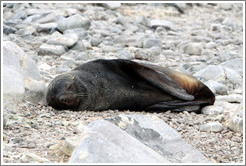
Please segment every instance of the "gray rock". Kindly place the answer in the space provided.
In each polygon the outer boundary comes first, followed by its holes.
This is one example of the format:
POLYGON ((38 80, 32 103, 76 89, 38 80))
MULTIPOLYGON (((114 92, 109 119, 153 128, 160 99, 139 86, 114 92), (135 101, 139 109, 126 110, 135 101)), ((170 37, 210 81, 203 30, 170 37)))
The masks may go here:
POLYGON ((25 90, 26 96, 25 94, 25 99, 32 102, 32 103, 36 103, 42 101, 40 102, 45 103, 45 97, 46 87, 44 82, 43 81, 39 81, 28 78, 26 79, 25 80, 25 90))
POLYGON ((69 156, 71 156, 71 155, 75 148, 80 142, 80 138, 81 136, 79 135, 75 135, 77 136, 70 137, 65 139, 65 141, 64 145, 61 150, 62 150, 63 153, 69 156))
POLYGON ((55 22, 56 20, 56 14, 53 12, 47 12, 45 13, 32 15, 28 17, 23 21, 25 22, 29 22, 38 23, 42 24, 43 23, 55 22))
POLYGON ((121 3, 103 3, 102 6, 104 6, 104 7, 109 9, 114 10, 120 7, 121 5, 121 3))
POLYGON ((213 80, 210 80, 204 83, 213 91, 211 92, 222 95, 227 95, 228 93, 228 88, 223 84, 213 80))
POLYGON ((156 152, 153 150, 147 147, 141 143, 135 138, 129 135, 125 132, 113 124, 107 121, 103 120, 99 120, 91 123, 86 128, 83 133, 81 141, 79 145, 75 149, 72 154, 71 158, 69 159, 69 163, 168 163, 168 161, 156 152))
POLYGON ((202 108, 201 113, 208 115, 211 114, 220 114, 224 112, 222 111, 224 111, 222 107, 216 106, 212 106, 214 105, 210 106, 207 106, 202 108))
POLYGON ((218 45, 214 42, 210 42, 206 44, 205 47, 205 48, 210 49, 216 48, 217 46, 218 45))
POLYGON ((156 47, 160 47, 161 49, 162 45, 162 41, 158 39, 154 38, 148 38, 150 39, 146 39, 143 44, 143 48, 150 48, 154 46, 156 47))
POLYGON ((222 24, 227 26, 231 29, 234 30, 234 22, 236 21, 229 17, 226 17, 222 23, 222 24))
POLYGON ((173 22, 165 20, 155 19, 151 20, 150 21, 149 26, 152 28, 163 27, 168 30, 172 30, 176 31, 177 29, 173 22))
POLYGON ((73 15, 67 18, 60 18, 57 22, 58 25, 57 26, 58 29, 63 32, 68 29, 83 28, 87 30, 88 30, 91 24, 89 20, 87 19, 83 19, 85 18, 78 14, 74 14, 76 15, 73 15))
POLYGON ((137 16, 136 18, 136 22, 139 24, 146 25, 144 26, 149 26, 150 24, 149 20, 144 16, 137 16))
POLYGON ((98 46, 102 41, 102 39, 98 38, 91 38, 91 40, 90 41, 92 46, 98 46))
MULTIPOLYGON (((3 85, 3 92, 8 95, 15 97, 19 96, 21 98, 23 97, 27 84, 26 80, 29 79, 39 81, 41 81, 41 76, 39 71, 34 60, 29 56, 18 46, 14 43, 9 41, 5 41, 4 43, 3 41, 3 70, 4 68, 3 76, 4 80, 3 85)), ((34 100, 39 100, 34 94, 24 94, 26 95, 34 100)), ((31 89, 35 91, 35 90, 31 88, 31 89)))
POLYGON ((218 6, 222 9, 227 10, 231 10, 233 5, 232 3, 219 3, 218 6))
POLYGON ((238 94, 232 94, 228 95, 216 96, 216 100, 221 101, 225 101, 231 103, 240 103, 244 100, 243 99, 242 95, 238 94))
POLYGON ((3 25, 3 33, 7 35, 11 34, 16 32, 17 29, 16 28, 5 25, 3 25))
POLYGON ((36 31, 37 31, 35 27, 31 26, 27 26, 22 29, 18 29, 20 30, 16 31, 16 34, 23 36, 33 35, 36 31))
POLYGON ((187 44, 182 47, 183 53, 189 54, 192 55, 201 55, 203 49, 203 45, 200 43, 189 43, 187 44))
POLYGON ((41 55, 53 55, 53 54, 57 55, 61 55, 65 53, 65 49, 64 47, 60 45, 56 45, 42 44, 39 48, 39 52, 37 52, 41 55))
POLYGON ((80 41, 81 39, 85 39, 87 35, 87 31, 83 28, 76 28, 72 29, 68 29, 64 31, 64 34, 69 34, 67 33, 75 34, 79 37, 80 41))
POLYGON ((75 34, 66 34, 53 38, 52 38, 46 42, 48 43, 46 44, 56 45, 60 45, 68 47, 72 47, 78 40, 78 36, 75 34))
POLYGON ((39 32, 48 32, 52 30, 53 29, 57 28, 57 23, 55 22, 49 22, 51 23, 39 24, 38 23, 37 30, 39 32))
POLYGON ((4 96, 6 94, 14 97, 16 101, 21 100, 23 98, 25 91, 25 81, 24 83, 25 76, 24 78, 23 73, 17 70, 7 66, 8 65, 3 65, 3 92, 4 96), (14 78, 16 79, 13 79, 14 78))
POLYGON ((118 56, 117 57, 121 59, 129 59, 129 60, 134 58, 132 54, 127 50, 122 50, 118 52, 118 56))
POLYGON ((221 25, 216 23, 212 23, 210 27, 211 31, 220 31, 221 27, 221 25))
POLYGON ((77 50, 81 52, 87 51, 86 50, 83 40, 79 40, 71 49, 72 50, 77 50))
POLYGON ((153 46, 155 47, 152 47, 146 50, 148 55, 150 55, 150 61, 154 62, 158 62, 160 58, 161 48, 159 47, 153 46))
POLYGON ((220 66, 226 67, 236 71, 238 73, 239 73, 240 76, 243 77, 243 58, 237 58, 230 60, 226 62, 221 63, 220 66))
POLYGON ((148 52, 146 50, 142 49, 137 49, 135 52, 135 58, 137 59, 146 60, 150 60, 151 58, 149 53, 148 55, 148 52))
POLYGON ((231 82, 234 86, 234 88, 237 88, 242 86, 243 84, 243 80, 241 76, 235 71, 226 67, 224 67, 224 70, 226 75, 226 79, 231 82))
POLYGON ((222 131, 223 127, 221 123, 217 122, 211 122, 204 124, 200 126, 200 131, 208 132, 212 131, 210 132, 218 132, 222 131))
POLYGON ((37 162, 40 163, 49 163, 51 162, 47 159, 41 157, 33 153, 28 153, 24 155, 27 157, 25 158, 27 158, 29 163, 37 162))
POLYGON ((239 105, 238 109, 230 114, 230 118, 228 123, 227 124, 228 127, 235 132, 243 132, 243 114, 244 114, 242 105, 239 105))
POLYGON ((120 115, 116 117, 109 119, 108 120, 118 126, 132 136, 136 138, 145 145, 154 150, 163 156, 171 162, 180 163, 178 162, 184 163, 188 162, 190 163, 194 162, 198 163, 203 162, 209 162, 201 153, 183 141, 181 136, 175 130, 170 127, 162 120, 155 116, 144 116, 135 114, 133 115, 120 115))
POLYGON ((223 68, 220 66, 210 65, 205 68, 195 73, 194 76, 205 80, 213 80, 218 81, 225 80, 225 76, 223 68))

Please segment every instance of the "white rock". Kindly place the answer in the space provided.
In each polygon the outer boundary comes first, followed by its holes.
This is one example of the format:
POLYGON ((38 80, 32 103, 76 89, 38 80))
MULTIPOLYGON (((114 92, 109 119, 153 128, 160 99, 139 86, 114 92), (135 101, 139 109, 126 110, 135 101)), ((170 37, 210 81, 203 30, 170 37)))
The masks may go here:
POLYGON ((218 106, 207 106, 203 108, 202 108, 201 112, 204 114, 208 114, 206 115, 211 114, 219 114, 223 113, 223 108, 218 106))
POLYGON ((60 45, 56 45, 42 44, 39 48, 39 54, 43 55, 47 54, 48 55, 56 54, 54 55, 61 55, 65 53, 65 49, 64 47, 60 45))
POLYGON ((78 40, 78 36, 75 34, 64 34, 66 35, 59 36, 55 38, 51 38, 51 39, 47 41, 47 44, 58 45, 66 46, 68 47, 72 47, 78 40))
POLYGON ((207 132, 211 131, 214 132, 218 132, 222 131, 223 127, 221 123, 217 122, 209 122, 211 123, 207 123, 200 126, 200 131, 204 131, 207 132))
POLYGON ((189 43, 185 45, 184 44, 183 51, 184 53, 192 55, 201 55, 201 53, 203 49, 203 45, 200 43, 189 43))
POLYGON ((51 162, 47 159, 41 157, 33 153, 30 153, 26 154, 26 156, 29 160, 29 162, 35 161, 41 163, 47 163, 51 162))

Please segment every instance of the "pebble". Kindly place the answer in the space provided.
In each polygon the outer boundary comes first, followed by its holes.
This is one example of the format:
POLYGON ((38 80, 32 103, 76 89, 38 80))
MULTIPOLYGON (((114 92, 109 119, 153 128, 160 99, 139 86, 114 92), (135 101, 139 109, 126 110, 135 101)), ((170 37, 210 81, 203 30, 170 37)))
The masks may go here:
POLYGON ((166 20, 154 19, 149 22, 151 23, 149 23, 151 28, 163 27, 168 30, 173 30, 175 31, 177 29, 173 22, 166 20))
POLYGON ((187 54, 194 55, 201 55, 203 49, 203 45, 200 43, 189 43, 183 46, 183 52, 187 54))
POLYGON ((80 15, 78 14, 76 14, 67 18, 60 18, 57 22, 57 28, 61 31, 63 32, 68 29, 83 28, 87 30, 88 30, 91 24, 91 22, 89 20, 85 19, 80 15))
MULTIPOLYGON (((211 89, 216 95, 215 105, 199 114, 185 112, 175 114, 171 112, 155 113, 138 112, 138 114, 156 115, 164 120, 173 128, 179 131, 183 139, 209 159, 216 162, 229 163, 235 162, 239 163, 243 161, 243 137, 242 133, 243 115, 236 115, 234 120, 230 121, 231 116, 230 112, 235 112, 243 100, 243 37, 243 5, 236 3, 220 3, 192 5, 183 3, 182 9, 185 13, 179 14, 173 6, 168 6, 158 3, 153 5, 137 3, 119 4, 114 7, 108 7, 97 4, 31 3, 10 3, 3 6, 3 41, 11 41, 15 43, 27 54, 23 59, 30 57, 36 62, 41 75, 39 79, 44 81, 46 86, 56 76, 90 60, 99 59, 112 59, 116 58, 131 59, 136 59, 170 67, 195 76, 203 82, 212 85, 211 89), (215 121, 227 125, 219 132, 203 132, 199 130, 202 123, 210 123, 215 121), (46 43, 51 39, 62 38, 71 35, 65 40, 71 40, 75 35, 79 38, 71 42, 51 44, 46 43), (154 39, 156 43, 147 40, 154 39), (231 122, 232 126, 227 122, 231 122)), ((20 105, 8 104, 4 95, 4 104, 13 109, 4 108, 4 139, 3 144, 4 154, 3 159, 4 163, 39 162, 26 158, 26 150, 48 159, 50 163, 67 162, 69 156, 61 153, 62 144, 66 139, 81 133, 89 122, 107 117, 112 117, 123 112, 114 110, 97 112, 84 111, 72 112, 68 110, 64 111, 57 111, 43 104, 33 104, 21 99, 20 105), (11 138, 21 138, 20 143, 13 144, 11 138), (73 126, 72 123, 82 121, 87 123, 73 126), (47 142, 53 143, 48 148, 47 142), (59 147, 52 149, 53 145, 59 147)), ((18 85, 19 90, 14 88, 13 84, 6 89, 25 94, 25 80, 19 70, 13 70, 4 65, 8 62, 4 59, 3 71, 4 79, 18 85), (11 79, 8 75, 12 75, 16 80, 11 79)), ((18 56, 24 52, 10 45, 10 50, 14 51, 13 55, 18 56)), ((43 88, 43 83, 33 82, 33 89, 43 88)), ((124 113, 129 114, 134 112, 125 110, 124 113)), ((180 111, 190 111, 183 107, 180 111)), ((22 64, 28 66, 29 62, 22 64)))
MULTIPOLYGON (((50 161, 37 155, 33 153, 27 153, 26 156, 29 161, 30 162, 35 161, 33 162, 44 163, 50 163, 50 161)), ((23 160, 26 161, 26 159, 23 160)))
POLYGON ((210 49, 216 48, 217 46, 218 45, 214 42, 210 42, 206 44, 205 47, 205 48, 210 49))
POLYGON ((200 131, 211 132, 209 131, 214 132, 218 132, 222 131, 223 127, 221 123, 217 122, 209 122, 211 123, 207 123, 200 126, 200 131))
POLYGON ((60 45, 54 45, 46 44, 42 44, 39 48, 39 52, 37 52, 41 55, 53 55, 53 54, 57 55, 61 55, 65 53, 66 52, 64 47, 60 45))
POLYGON ((59 45, 68 47, 72 47, 78 40, 78 36, 74 34, 64 34, 64 35, 56 37, 57 38, 51 38, 51 39, 47 41, 47 44, 55 45, 59 45))
POLYGON ((101 5, 109 9, 114 10, 120 7, 121 7, 121 3, 104 3, 101 5))
POLYGON ((217 96, 216 95, 216 100, 221 101, 223 101, 231 103, 241 103, 243 100, 243 96, 239 94, 230 94, 232 95, 217 96))
POLYGON ((65 141, 64 145, 62 149, 62 152, 67 155, 70 156, 75 148, 79 143, 81 138, 80 138, 81 136, 76 135, 76 136, 68 138, 65 139, 65 141))
POLYGON ((158 39, 152 38, 148 38, 150 39, 146 39, 143 44, 143 48, 150 48, 154 46, 156 47, 160 47, 161 49, 162 45, 162 41, 158 39))
POLYGON ((224 110, 223 109, 222 107, 216 106, 207 106, 203 108, 202 108, 201 112, 204 114, 208 115, 211 114, 222 114, 224 110))
POLYGON ((40 32, 49 32, 53 29, 57 28, 57 23, 55 22, 50 22, 52 23, 39 24, 37 27, 37 31, 40 32))
POLYGON ((213 93, 223 95, 227 95, 228 93, 228 88, 223 84, 213 80, 210 80, 204 83, 211 89, 213 93))

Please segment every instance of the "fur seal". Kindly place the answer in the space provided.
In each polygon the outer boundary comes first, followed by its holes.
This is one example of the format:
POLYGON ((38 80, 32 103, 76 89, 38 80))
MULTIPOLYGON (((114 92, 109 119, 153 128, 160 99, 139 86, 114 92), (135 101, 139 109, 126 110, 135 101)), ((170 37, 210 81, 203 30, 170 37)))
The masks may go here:
POLYGON ((122 110, 126 109, 138 111, 138 110, 153 111, 157 112, 171 110, 182 110, 183 107, 189 107, 194 108, 192 111, 199 113, 200 109, 204 106, 213 104, 215 100, 215 97, 211 90, 203 83, 192 76, 159 66, 148 64, 140 63, 128 60, 121 59, 107 60, 99 59, 84 64, 75 68, 71 71, 60 75, 51 81, 47 89, 46 96, 47 104, 56 109, 87 110, 96 110, 117 109, 122 110))

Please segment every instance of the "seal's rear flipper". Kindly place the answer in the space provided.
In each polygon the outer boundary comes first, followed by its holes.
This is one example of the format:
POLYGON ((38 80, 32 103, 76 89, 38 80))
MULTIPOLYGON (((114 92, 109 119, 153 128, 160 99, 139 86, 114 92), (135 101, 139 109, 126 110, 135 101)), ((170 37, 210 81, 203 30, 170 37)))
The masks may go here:
POLYGON ((187 101, 200 101, 204 102, 208 105, 209 104, 213 104, 215 100, 215 97, 211 90, 204 84, 200 81, 193 77, 189 75, 165 68, 149 64, 144 64, 130 61, 122 60, 121 60, 119 64, 120 64, 123 71, 133 78, 139 77, 150 84, 152 86, 159 89, 164 92, 179 99, 187 101))
POLYGON ((201 105, 206 104, 207 104, 206 102, 202 101, 169 101, 167 102, 159 102, 155 104, 151 105, 147 107, 146 106, 146 110, 156 112, 161 112, 171 110, 175 112, 183 112, 181 111, 195 112, 199 113, 200 111, 201 105))

